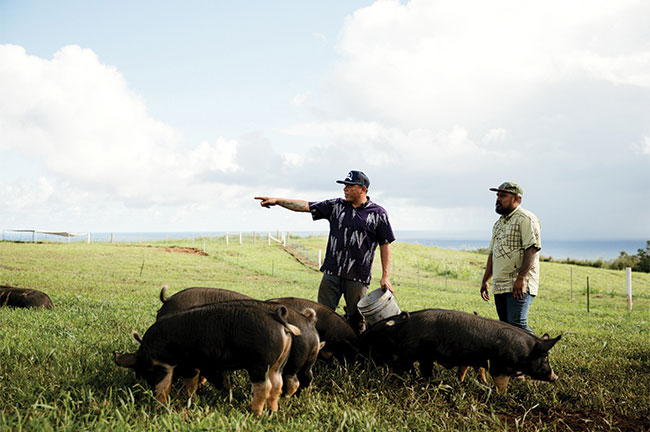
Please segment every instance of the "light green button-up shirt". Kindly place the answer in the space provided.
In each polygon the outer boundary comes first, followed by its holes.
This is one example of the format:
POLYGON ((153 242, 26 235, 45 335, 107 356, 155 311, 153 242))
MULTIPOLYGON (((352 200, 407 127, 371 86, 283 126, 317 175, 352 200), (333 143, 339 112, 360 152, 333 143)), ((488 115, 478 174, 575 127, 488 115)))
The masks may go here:
MULTIPOLYGON (((494 294, 511 293, 523 261, 524 250, 532 246, 541 249, 541 232, 539 220, 533 213, 519 206, 508 215, 502 215, 494 224, 492 237, 489 250, 492 254, 493 274, 493 284, 494 294)), ((536 253, 533 264, 525 280, 525 289, 531 295, 537 295, 539 280, 539 253, 536 253)))

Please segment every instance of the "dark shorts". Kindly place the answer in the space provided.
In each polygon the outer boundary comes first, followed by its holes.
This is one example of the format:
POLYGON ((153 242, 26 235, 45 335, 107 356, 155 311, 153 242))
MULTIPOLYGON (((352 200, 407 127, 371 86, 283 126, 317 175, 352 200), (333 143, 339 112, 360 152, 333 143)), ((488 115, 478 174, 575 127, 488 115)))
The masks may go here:
POLYGON ((365 284, 336 276, 327 274, 323 274, 318 293, 318 302, 329 307, 334 311, 337 307, 341 296, 344 296, 346 303, 346 319, 355 331, 360 332, 364 330, 365 326, 365 322, 357 306, 358 301, 367 293, 367 285, 365 284))

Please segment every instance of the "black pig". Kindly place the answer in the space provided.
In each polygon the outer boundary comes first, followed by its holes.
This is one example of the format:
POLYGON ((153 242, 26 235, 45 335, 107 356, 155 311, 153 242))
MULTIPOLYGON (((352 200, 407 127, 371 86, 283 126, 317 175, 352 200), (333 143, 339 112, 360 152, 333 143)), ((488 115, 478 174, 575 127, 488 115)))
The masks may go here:
POLYGON ((20 288, 9 286, 0 286, 0 306, 28 308, 43 308, 52 309, 54 306, 49 296, 43 292, 34 289, 20 288))
POLYGON ((251 297, 234 291, 216 288, 198 287, 187 288, 180 291, 168 298, 166 296, 166 291, 167 287, 166 285, 161 288, 160 299, 163 304, 157 313, 157 319, 168 314, 188 309, 192 307, 232 300, 248 299, 252 299, 251 297))
MULTIPOLYGON (((304 388, 308 388, 313 378, 311 369, 321 347, 318 333, 314 326, 316 322, 316 314, 313 309, 306 307, 296 309, 289 307, 287 321, 302 331, 300 336, 294 338, 289 358, 283 372, 283 393, 288 396, 304 388)), ((163 304, 157 315, 159 319, 169 314, 214 303, 231 302, 250 302, 257 303, 262 307, 266 307, 264 303, 234 291, 223 289, 196 287, 184 289, 167 299, 165 295, 166 285, 161 290, 160 298, 163 304)), ((211 382, 218 388, 229 388, 230 384, 222 373, 214 371, 211 382)), ((276 304, 269 305, 273 311, 277 308, 276 304)))
POLYGON ((114 353, 115 362, 120 366, 134 369, 137 375, 145 379, 155 390, 157 399, 162 402, 166 402, 170 392, 174 369, 183 378, 190 394, 197 388, 199 376, 198 371, 212 382, 214 372, 218 375, 223 371, 229 370, 246 369, 251 379, 253 391, 252 411, 259 415, 267 401, 271 411, 277 411, 279 396, 282 390, 282 372, 290 353, 292 341, 290 334, 300 335, 300 330, 287 322, 288 309, 281 305, 274 309, 250 303, 220 303, 208 305, 169 315, 157 320, 142 337, 140 347, 136 353, 126 354, 114 353))
POLYGON ((432 376, 432 365, 434 361, 448 368, 459 366, 487 367, 494 380, 498 390, 504 390, 507 386, 509 378, 521 371, 535 379, 554 382, 558 378, 549 365, 548 352, 560 338, 549 339, 547 334, 542 339, 532 335, 519 328, 506 323, 459 311, 436 309, 428 309, 410 313, 404 312, 398 316, 383 320, 370 327, 360 338, 361 351, 377 362, 388 364, 398 373, 410 369, 415 361, 419 362, 422 375, 427 378, 432 376))
POLYGON ((299 310, 310 308, 316 312, 317 319, 316 326, 321 341, 325 341, 325 345, 319 353, 319 357, 325 360, 335 357, 340 361, 344 360, 353 361, 356 357, 358 352, 356 347, 358 336, 344 318, 334 312, 331 308, 307 299, 290 297, 267 300, 270 302, 278 303, 299 310))

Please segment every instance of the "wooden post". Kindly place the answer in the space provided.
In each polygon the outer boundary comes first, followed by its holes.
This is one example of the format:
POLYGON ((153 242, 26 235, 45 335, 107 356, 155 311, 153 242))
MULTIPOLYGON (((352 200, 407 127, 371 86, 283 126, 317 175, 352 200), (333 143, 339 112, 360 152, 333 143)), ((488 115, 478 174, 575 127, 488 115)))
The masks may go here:
POLYGON ((91 244, 91 234, 89 231, 87 234, 87 244, 91 244))
POLYGON ((240 230, 239 237, 239 244, 241 245, 243 244, 242 237, 242 233, 240 230))
POLYGON ((444 271, 445 279, 445 290, 447 290, 447 263, 445 260, 445 267, 444 271))
POLYGON ((270 231, 267 236, 268 244, 269 246, 271 243, 271 238, 270 231))
POLYGON ((229 236, 227 232, 225 236, 226 244, 227 245, 229 245, 229 236))
POLYGON ((112 231, 110 237, 110 242, 111 244, 114 243, 114 234, 112 231))
POLYGON ((632 274, 631 269, 630 267, 626 267, 626 275, 627 297, 627 306, 629 311, 633 310, 632 309, 632 274))
POLYGON ((573 300, 573 288, 572 279, 573 281, 572 272, 572 267, 570 267, 570 299, 573 300))
POLYGON ((591 311, 590 310, 590 292, 589 281, 589 277, 587 277, 587 312, 591 311))

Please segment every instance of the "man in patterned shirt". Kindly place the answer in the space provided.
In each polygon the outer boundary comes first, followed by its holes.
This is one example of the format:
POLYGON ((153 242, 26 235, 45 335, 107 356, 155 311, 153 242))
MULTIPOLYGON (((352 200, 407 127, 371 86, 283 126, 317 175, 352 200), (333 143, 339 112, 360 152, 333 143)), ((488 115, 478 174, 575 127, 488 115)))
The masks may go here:
POLYGON ((496 308, 500 320, 532 332, 527 323, 528 310, 538 290, 539 276, 539 252, 541 248, 540 223, 534 214, 520 206, 523 194, 522 188, 515 183, 505 182, 498 187, 489 189, 497 192, 496 211, 501 216, 494 225, 486 267, 480 291, 485 302, 489 300, 488 288, 490 278, 494 277, 493 288, 496 308))
POLYGON ((313 220, 325 219, 329 221, 330 229, 325 259, 320 269, 323 274, 318 293, 318 302, 335 310, 343 294, 346 302, 346 317, 353 329, 359 333, 365 329, 365 322, 357 306, 358 301, 366 294, 371 278, 371 269, 376 249, 379 245, 382 268, 380 286, 394 292, 389 279, 390 257, 390 243, 395 240, 385 209, 371 201, 367 194, 370 181, 362 171, 350 171, 345 179, 336 182, 344 185, 344 199, 338 198, 317 202, 308 202, 303 200, 267 197, 254 197, 261 200, 260 205, 268 208, 275 205, 299 212, 311 212, 313 220))

